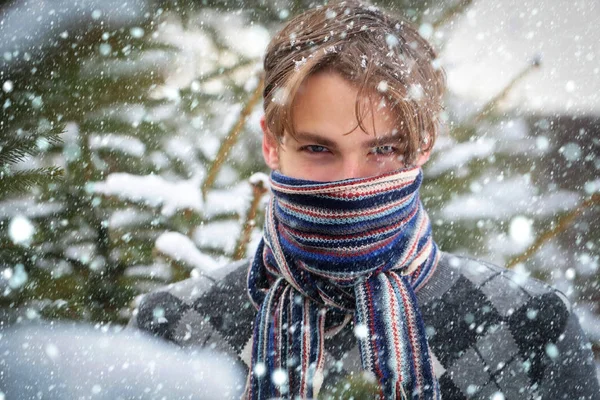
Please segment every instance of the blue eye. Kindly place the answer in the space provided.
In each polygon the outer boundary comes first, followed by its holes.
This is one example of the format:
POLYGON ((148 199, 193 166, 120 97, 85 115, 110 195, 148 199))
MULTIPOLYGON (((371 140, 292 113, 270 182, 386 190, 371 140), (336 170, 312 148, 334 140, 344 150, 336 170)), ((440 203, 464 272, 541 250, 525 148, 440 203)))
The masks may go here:
POLYGON ((397 150, 394 146, 389 145, 385 145, 383 146, 379 146, 372 149, 372 153, 378 155, 389 155, 394 154, 398 151, 397 150))
POLYGON ((306 145, 308 146, 304 146, 300 149, 303 150, 307 151, 310 153, 323 153, 328 151, 328 149, 326 147, 318 145, 306 145))

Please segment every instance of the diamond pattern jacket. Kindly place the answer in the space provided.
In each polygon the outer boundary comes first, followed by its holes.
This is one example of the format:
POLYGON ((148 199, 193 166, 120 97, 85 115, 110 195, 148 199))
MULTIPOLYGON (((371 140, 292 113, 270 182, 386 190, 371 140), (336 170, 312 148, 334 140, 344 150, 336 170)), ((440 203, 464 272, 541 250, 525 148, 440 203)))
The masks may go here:
MULTIPOLYGON (((439 380, 443 399, 575 399, 600 400, 600 392, 591 348, 567 299, 562 293, 539 281, 522 277, 509 270, 480 261, 443 252, 433 277, 417 295, 434 361, 434 371, 439 380)), ((249 261, 245 260, 227 266, 214 273, 176 283, 143 296, 129 325, 184 347, 210 347, 234 357, 242 364, 249 364, 252 330, 255 312, 246 292, 246 275, 249 261)), ((343 329, 325 341, 326 358, 322 391, 334 385, 343 377, 361 371, 359 352, 351 321, 343 329)), ((331 319, 326 324, 339 322, 331 319)))

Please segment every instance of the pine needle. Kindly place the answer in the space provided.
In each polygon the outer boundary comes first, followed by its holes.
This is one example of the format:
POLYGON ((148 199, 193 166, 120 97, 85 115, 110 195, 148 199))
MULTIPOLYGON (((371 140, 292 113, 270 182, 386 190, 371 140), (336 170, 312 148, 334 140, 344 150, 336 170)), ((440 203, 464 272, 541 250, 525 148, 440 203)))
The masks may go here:
POLYGON ((49 129, 51 130, 31 134, 27 136, 19 136, 15 135, 9 136, 5 134, 0 139, 0 165, 17 163, 24 160, 28 156, 32 156, 41 152, 40 145, 42 140, 47 141, 49 145, 56 145, 62 142, 60 136, 63 132, 63 126, 59 126, 49 129))
POLYGON ((63 176, 63 169, 56 167, 48 167, 16 172, 11 174, 0 175, 0 200, 10 195, 14 195, 23 193, 35 186, 42 185, 62 180, 63 176))

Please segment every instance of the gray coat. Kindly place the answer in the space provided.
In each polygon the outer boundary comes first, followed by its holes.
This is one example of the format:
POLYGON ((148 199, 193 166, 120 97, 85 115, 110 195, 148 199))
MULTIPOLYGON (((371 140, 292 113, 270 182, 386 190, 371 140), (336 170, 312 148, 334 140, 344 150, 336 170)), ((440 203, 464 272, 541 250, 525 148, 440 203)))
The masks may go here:
MULTIPOLYGON (((558 291, 539 281, 519 276, 513 272, 488 263, 442 252, 441 260, 432 278, 417 295, 434 360, 434 369, 440 383, 443 399, 489 399, 500 392, 507 399, 600 399, 600 393, 590 345, 585 337, 566 297, 558 291)), ((183 281, 146 295, 142 299, 129 325, 185 347, 210 347, 235 357, 241 365, 249 364, 252 327, 256 311, 249 301, 246 289, 247 260, 229 265, 215 273, 183 281)), ((324 387, 330 387, 346 374, 361 370, 359 353, 350 322, 343 330, 325 341, 326 357, 324 387)))

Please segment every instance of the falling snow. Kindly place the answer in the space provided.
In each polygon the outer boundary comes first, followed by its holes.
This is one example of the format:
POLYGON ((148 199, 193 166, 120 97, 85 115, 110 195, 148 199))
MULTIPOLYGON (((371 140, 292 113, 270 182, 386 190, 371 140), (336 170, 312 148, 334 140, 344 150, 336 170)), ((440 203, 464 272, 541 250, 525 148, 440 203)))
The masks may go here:
MULTIPOLYGON (((210 324, 241 328, 223 315, 208 317, 196 325, 189 315, 183 317, 176 334, 206 348, 185 352, 120 331, 136 315, 130 304, 139 304, 140 296, 192 276, 181 285, 196 294, 230 269, 243 231, 248 236, 242 257, 252 258, 263 234, 262 225, 268 194, 257 200, 257 213, 247 222, 256 185, 269 189, 269 176, 262 158, 261 100, 250 111, 243 108, 260 83, 264 53, 276 28, 293 17, 292 3, 267 1, 260 7, 217 9, 198 3, 194 12, 183 3, 165 9, 150 1, 41 2, 32 8, 23 0, 2 4, 0 59, 1 156, 12 139, 29 140, 35 145, 18 161, 0 165, 0 181, 52 166, 63 170, 54 180, 27 185, 23 192, 0 192, 0 225, 7 249, 0 266, 0 294, 3 300, 0 348, 3 360, 31 372, 22 376, 10 368, 4 370, 18 388, 40 386, 34 396, 47 398, 66 388, 54 381, 61 370, 71 392, 63 398, 116 398, 136 386, 113 384, 130 376, 150 396, 166 396, 165 387, 180 388, 168 398, 203 388, 202 398, 239 398, 245 381, 232 360, 220 358, 224 350, 216 340, 201 336, 201 327, 210 324), (82 322, 80 328, 55 327, 53 320, 68 318, 82 322), (59 143, 39 133, 56 128, 61 131, 59 143), (203 185, 212 167, 218 169, 211 188, 203 185), (225 149, 226 137, 239 128, 232 147, 225 149)), ((574 309, 595 353, 599 377, 600 314, 597 300, 600 257, 597 231, 600 158, 598 132, 600 108, 599 30, 593 16, 598 9, 593 0, 566 4, 508 2, 475 1, 448 23, 435 23, 444 13, 443 4, 398 9, 439 52, 430 65, 446 74, 449 89, 437 122, 443 124, 425 168, 421 199, 432 221, 434 236, 440 249, 504 265, 539 244, 532 253, 513 266, 512 284, 527 285, 534 276, 561 290, 561 300, 574 309)), ((408 78, 421 73, 407 56, 402 30, 399 23, 394 32, 378 38, 387 57, 399 57, 402 68, 374 81, 368 89, 381 96, 380 108, 396 106, 387 99, 399 87, 392 76, 408 78)), ((252 372, 287 391, 288 371, 258 362, 252 372)), ((569 362, 559 337, 539 349, 547 365, 569 362)), ((431 102, 429 88, 406 81, 404 99, 421 105, 431 102)), ((155 307, 147 319, 156 330, 172 323, 172 308, 155 307)), ((495 362, 494 369, 538 370, 537 358, 495 362)), ((488 329, 474 312, 461 312, 458 319, 477 335, 488 329)), ((285 86, 274 87, 272 102, 285 107, 293 100, 285 86)), ((544 307, 524 307, 525 322, 535 324, 544 317, 544 307)), ((476 398, 482 389, 475 376, 460 390, 476 398)), ((359 359, 360 355, 348 353, 335 363, 340 372, 359 359)), ((368 326, 358 323, 349 334, 363 341, 369 338, 368 326)), ((513 398, 508 392, 486 388, 486 399, 499 400, 513 398)), ((348 24, 348 31, 329 33, 324 41, 330 43, 361 27, 348 24)), ((365 72, 378 63, 365 53, 356 66, 365 72)), ((343 45, 323 47, 326 57, 344 56, 343 45)), ((309 46, 292 31, 284 46, 309 46)), ((306 55, 289 61, 300 71, 314 55, 306 55)), ((487 269, 481 266, 468 270, 474 280, 484 277, 487 269)), ((346 16, 330 10, 325 15, 328 24, 346 16)), ((246 344, 241 358, 248 364, 252 346, 246 344)), ((1 387, 0 400, 11 398, 9 388, 1 387)), ((394 136, 403 136, 407 124, 394 128, 394 136)), ((427 336, 433 337, 441 331, 426 325, 427 336)), ((436 374, 445 372, 440 361, 435 359, 436 374)), ((253 308, 244 291, 244 310, 253 308)))
POLYGON ((13 218, 10 222, 9 227, 9 236, 13 242, 13 243, 18 244, 26 245, 31 241, 33 236, 35 232, 35 228, 31 221, 27 218, 23 216, 19 215, 13 218))

